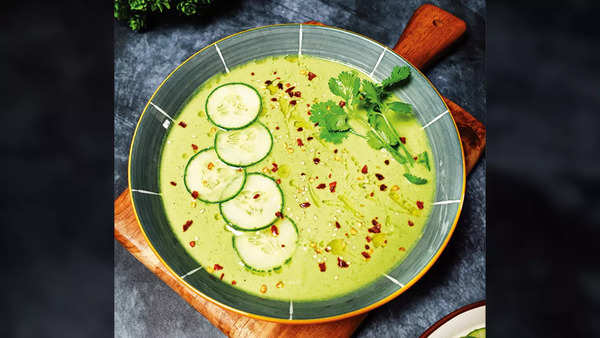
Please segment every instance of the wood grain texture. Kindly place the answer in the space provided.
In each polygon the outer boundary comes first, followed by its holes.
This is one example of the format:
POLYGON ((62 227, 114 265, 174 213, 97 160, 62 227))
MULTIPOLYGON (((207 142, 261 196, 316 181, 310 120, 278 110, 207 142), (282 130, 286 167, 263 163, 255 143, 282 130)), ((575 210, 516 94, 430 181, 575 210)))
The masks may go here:
MULTIPOLYGON (((348 337, 355 331, 367 314, 329 323, 305 325, 293 325, 279 324, 250 318, 222 308, 206 300, 178 281, 162 264, 150 248, 142 234, 134 214, 129 189, 126 189, 115 201, 114 236, 126 249, 214 325, 230 337, 348 337)), ((425 66, 443 51, 465 31, 465 25, 463 21, 432 5, 422 5, 413 15, 394 50, 417 66, 425 66)), ((485 127, 470 114, 450 100, 444 98, 457 124, 461 136, 465 154, 467 173, 471 170, 481 154, 485 145, 485 127)), ((311 21, 306 24, 325 25, 319 22, 311 21)))

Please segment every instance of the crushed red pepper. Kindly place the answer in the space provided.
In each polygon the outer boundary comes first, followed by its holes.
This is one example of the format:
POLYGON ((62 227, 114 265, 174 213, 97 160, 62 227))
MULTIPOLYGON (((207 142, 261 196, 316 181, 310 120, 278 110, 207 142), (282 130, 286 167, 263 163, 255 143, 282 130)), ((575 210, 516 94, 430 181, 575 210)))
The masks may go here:
POLYGON ((385 184, 381 184, 380 186, 380 190, 383 191, 384 191, 388 188, 387 187, 385 184))
POLYGON ((196 191, 193 191, 191 194, 194 199, 197 199, 199 195, 200 194, 196 191))
POLYGON ((302 129, 304 128, 301 127, 297 128, 298 133, 299 132, 302 132, 304 130, 302 129))
POLYGON ((291 100, 290 103, 290 105, 294 105, 292 106, 296 105, 297 101, 295 100, 291 100))
POLYGON ((307 139, 307 141, 310 141, 314 139, 312 136, 309 136, 307 139))
POLYGON ((385 162, 384 160, 385 165, 389 165, 390 161, 386 159, 385 162))
POLYGON ((183 226, 183 230, 184 232, 187 231, 192 224, 193 222, 192 220, 188 220, 183 226))
POLYGON ((404 144, 406 144, 406 138, 404 137, 400 137, 400 141, 404 144))
POLYGON ((423 209, 424 207, 424 203, 421 201, 417 201, 416 204, 419 209, 423 209))
POLYGON ((314 158, 313 160, 314 164, 318 164, 320 161, 320 159, 318 158, 314 158))
POLYGON ((384 178, 385 177, 381 174, 377 173, 374 175, 376 176, 378 180, 383 180, 384 178))
POLYGON ((277 184, 281 184, 281 179, 278 178, 276 181, 277 184))
POLYGON ((368 169, 367 165, 364 165, 361 170, 361 173, 366 174, 368 173, 368 169))
POLYGON ((338 153, 338 149, 334 149, 334 151, 333 151, 336 155, 338 153))
POLYGON ((177 185, 176 182, 172 181, 169 183, 173 186, 176 186, 177 185))
POLYGON ((367 242, 371 242, 372 239, 370 238, 372 237, 366 236, 366 238, 365 238, 367 242))
POLYGON ((407 250, 403 247, 399 247, 399 251, 405 251, 407 250))
POLYGON ((279 126, 276 126, 275 129, 278 130, 280 129, 279 126))
MULTIPOLYGON (((381 225, 376 219, 372 219, 372 221, 371 221, 373 225, 372 227, 368 229, 368 232, 373 233, 380 233, 381 231, 381 225)), ((370 241, 368 238, 367 241, 370 241)))
POLYGON ((336 228, 339 228, 337 229, 341 228, 341 226, 339 222, 337 220, 335 223, 336 228))
POLYGON ((277 102, 277 98, 271 98, 271 101, 275 102, 276 100, 277 102))
POLYGON ((346 104, 345 101, 341 100, 339 103, 339 106, 343 108, 346 104))
POLYGON ((225 273, 221 273, 220 278, 220 280, 223 280, 224 274, 225 273))
POLYGON ((295 93, 294 91, 294 96, 297 97, 301 97, 301 92, 300 91, 296 91, 295 93))
POLYGON ((268 85, 272 84, 272 81, 271 80, 267 80, 266 79, 265 84, 268 85))
POLYGON ((313 80, 311 79, 314 79, 317 75, 311 72, 308 72, 308 80, 311 81, 313 80))
POLYGON ((253 198, 254 199, 258 199, 260 196, 260 194, 258 193, 254 195, 253 198))
POLYGON ((190 241, 190 243, 189 243, 192 248, 195 247, 196 242, 194 241, 190 241))
POLYGON ((325 272, 326 270, 326 263, 324 262, 320 262, 322 263, 318 263, 319 268, 321 272, 325 272))
POLYGON ((365 249, 368 250, 370 249, 369 245, 365 245, 365 249))
POLYGON ((218 264, 214 264, 213 269, 214 270, 216 271, 221 270, 224 268, 218 264))
POLYGON ((283 89, 283 85, 280 81, 277 85, 277 86, 279 89, 283 89))
POLYGON ((272 225, 270 229, 272 234, 275 236, 279 235, 279 233, 278 229, 276 225, 272 225))
POLYGON ((273 162, 272 164, 272 168, 271 170, 272 172, 276 172, 278 170, 278 166, 277 163, 273 162))
POLYGON ((191 144, 193 150, 196 151, 198 148, 198 146, 194 144, 191 144))
POLYGON ((235 280, 232 280, 231 283, 232 285, 236 285, 237 284, 235 280))
POLYGON ((297 138, 297 141, 296 139, 298 146, 303 146, 304 145, 301 139, 300 138, 297 138))
POLYGON ((282 213, 280 211, 276 211, 278 212, 275 212, 275 216, 282 219, 284 218, 282 213))
POLYGON ((254 76, 256 74, 253 72, 251 72, 251 75, 254 76))
POLYGON ((178 123, 178 125, 184 128, 188 126, 187 125, 184 121, 182 121, 178 123))
POLYGON ((319 189, 323 189, 327 186, 326 185, 325 183, 321 183, 317 185, 316 188, 319 189))
POLYGON ((348 263, 340 258, 341 257, 337 257, 338 266, 341 268, 345 268, 349 267, 348 263))
POLYGON ((363 254, 361 255, 367 259, 369 259, 371 257, 370 254, 364 251, 360 253, 363 254))
POLYGON ((335 181, 330 183, 329 184, 329 190, 333 193, 334 193, 336 188, 337 182, 335 181))
POLYGON ((311 205, 310 202, 303 202, 305 203, 301 203, 300 206, 300 207, 305 208, 309 207, 311 205))
POLYGON ((408 226, 412 227, 413 225, 414 227, 414 223, 410 220, 408 220, 408 226))

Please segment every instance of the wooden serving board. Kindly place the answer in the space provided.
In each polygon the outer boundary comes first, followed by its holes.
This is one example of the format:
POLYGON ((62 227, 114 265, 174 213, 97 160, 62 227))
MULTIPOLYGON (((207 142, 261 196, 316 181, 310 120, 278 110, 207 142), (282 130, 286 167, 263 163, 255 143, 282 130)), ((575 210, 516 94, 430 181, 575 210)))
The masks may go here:
MULTIPOLYGON (((214 325, 230 337, 349 337, 360 324, 367 314, 327 323, 304 325, 296 325, 282 324, 253 319, 222 308, 206 300, 189 288, 182 284, 164 267, 145 241, 133 212, 129 189, 126 189, 114 202, 114 236, 126 249, 214 325)), ((426 4, 416 10, 393 50, 410 61, 415 66, 422 69, 462 35, 466 28, 465 22, 435 6, 426 4)), ((482 153, 485 145, 485 126, 471 115, 449 99, 444 98, 457 124, 462 140, 467 172, 471 171, 482 153)), ((306 24, 324 25, 322 23, 311 21, 306 24)))

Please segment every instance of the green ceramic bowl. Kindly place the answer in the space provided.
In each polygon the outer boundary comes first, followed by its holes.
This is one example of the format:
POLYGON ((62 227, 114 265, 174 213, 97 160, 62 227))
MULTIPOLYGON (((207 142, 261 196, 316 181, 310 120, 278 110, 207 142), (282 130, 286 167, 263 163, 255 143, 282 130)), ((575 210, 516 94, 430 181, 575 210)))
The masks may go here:
POLYGON ((457 128, 444 102, 437 91, 423 74, 387 47, 359 34, 331 27, 297 24, 287 24, 261 27, 238 33, 211 44, 190 57, 169 74, 150 99, 138 123, 131 146, 129 165, 129 186, 132 192, 132 200, 139 223, 150 245, 166 267, 183 282, 188 284, 201 296, 224 307, 252 317, 274 321, 300 323, 313 323, 340 319, 365 312, 389 301, 410 287, 431 267, 446 245, 455 227, 463 203, 465 180, 464 158, 457 128), (274 55, 295 54, 300 53, 343 62, 368 74, 379 81, 386 77, 396 65, 412 67, 412 78, 408 85, 396 91, 398 97, 413 105, 415 113, 425 129, 432 149, 437 178, 434 206, 421 238, 406 258, 391 271, 366 287, 337 298, 319 301, 293 302, 293 312, 290 302, 265 299, 243 292, 213 278, 190 257, 172 233, 165 214, 159 193, 159 170, 161 147, 168 131, 174 125, 168 121, 174 119, 194 90, 213 75, 224 72, 226 66, 231 67, 256 59, 274 55))

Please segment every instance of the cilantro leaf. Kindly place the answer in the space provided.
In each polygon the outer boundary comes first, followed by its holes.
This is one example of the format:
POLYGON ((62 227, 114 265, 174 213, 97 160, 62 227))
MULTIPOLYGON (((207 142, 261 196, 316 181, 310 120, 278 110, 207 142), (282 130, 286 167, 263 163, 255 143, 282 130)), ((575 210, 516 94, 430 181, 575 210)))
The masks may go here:
POLYGON ((344 71, 339 74, 337 78, 330 78, 329 82, 328 82, 330 90, 333 94, 342 98, 349 102, 353 100, 358 94, 360 87, 360 80, 356 74, 349 72, 344 71))
POLYGON ((326 141, 336 144, 342 143, 343 139, 347 138, 350 132, 348 130, 346 131, 329 131, 329 130, 325 128, 321 128, 321 133, 320 131, 319 137, 326 141))
POLYGON ((387 108, 392 111, 403 115, 410 114, 412 111, 412 106, 409 104, 402 102, 396 101, 386 104, 387 108))
POLYGON ((366 80, 362 80, 362 85, 363 93, 366 99, 373 104, 380 105, 382 104, 381 97, 383 91, 381 87, 376 85, 370 81, 366 80))
POLYGON ((425 150, 425 152, 419 154, 417 158, 417 163, 423 164, 427 169, 429 172, 430 170, 430 166, 429 161, 428 154, 425 150))
POLYGON ((385 121, 380 115, 380 113, 370 112, 369 115, 369 124, 375 129, 382 140, 387 144, 391 146, 394 146, 398 144, 398 140, 395 135, 394 131, 389 128, 385 121))
POLYGON ((382 149, 384 145, 383 144, 375 134, 373 131, 369 131, 366 136, 367 138, 367 142, 370 147, 376 150, 382 149))
POLYGON ((416 176, 409 173, 404 173, 404 177, 411 183, 417 185, 422 185, 427 183, 427 179, 416 176))
POLYGON ((382 81, 382 86, 387 89, 388 88, 401 82, 407 79, 410 75, 410 68, 407 66, 395 66, 392 71, 391 75, 387 78, 382 81))
POLYGON ((319 123, 320 128, 325 128, 330 131, 346 131, 350 129, 350 127, 347 122, 347 115, 343 108, 330 99, 329 101, 317 103, 312 106, 310 119, 312 122, 319 123))

